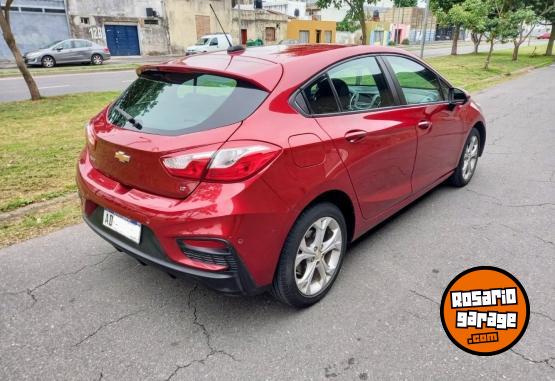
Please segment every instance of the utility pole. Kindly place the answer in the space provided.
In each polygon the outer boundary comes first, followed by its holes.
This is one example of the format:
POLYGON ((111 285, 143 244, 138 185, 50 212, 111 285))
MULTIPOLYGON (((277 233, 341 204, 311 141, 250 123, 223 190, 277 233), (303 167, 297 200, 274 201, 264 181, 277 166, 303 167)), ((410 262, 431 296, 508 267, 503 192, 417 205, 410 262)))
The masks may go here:
POLYGON ((423 58, 426 34, 426 30, 429 8, 429 0, 426 0, 426 6, 424 15, 424 19, 422 25, 422 34, 421 41, 420 58, 423 58))

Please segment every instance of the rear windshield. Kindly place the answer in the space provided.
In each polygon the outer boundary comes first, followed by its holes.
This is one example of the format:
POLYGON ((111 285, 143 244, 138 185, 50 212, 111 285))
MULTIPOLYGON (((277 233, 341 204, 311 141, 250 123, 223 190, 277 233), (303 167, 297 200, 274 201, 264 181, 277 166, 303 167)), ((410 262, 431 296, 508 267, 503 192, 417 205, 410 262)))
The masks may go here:
POLYGON ((256 110, 269 93, 246 82, 227 77, 201 73, 187 73, 145 72, 125 90, 122 94, 114 103, 108 114, 108 118, 111 123, 124 128, 135 129, 134 124, 140 124, 142 132, 164 135, 178 135, 211 129, 235 123, 243 120, 256 110), (129 117, 134 118, 130 123, 129 117))

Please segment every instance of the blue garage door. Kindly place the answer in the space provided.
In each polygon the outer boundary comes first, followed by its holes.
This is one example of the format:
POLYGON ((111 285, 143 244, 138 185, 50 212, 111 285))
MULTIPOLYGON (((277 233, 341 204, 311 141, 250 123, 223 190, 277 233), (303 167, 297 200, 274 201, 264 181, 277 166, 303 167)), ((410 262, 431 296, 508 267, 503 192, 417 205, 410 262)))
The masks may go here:
POLYGON ((121 56, 140 55, 140 51, 139 44, 137 27, 130 25, 105 25, 106 38, 108 47, 112 55, 117 56, 121 56))

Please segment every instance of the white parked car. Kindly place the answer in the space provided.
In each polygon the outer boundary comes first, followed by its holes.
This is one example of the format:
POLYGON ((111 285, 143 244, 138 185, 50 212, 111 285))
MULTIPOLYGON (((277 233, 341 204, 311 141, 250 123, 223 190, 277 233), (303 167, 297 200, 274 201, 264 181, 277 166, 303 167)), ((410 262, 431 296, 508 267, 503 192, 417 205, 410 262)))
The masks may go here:
POLYGON ((229 41, 226 38, 226 34, 219 33, 215 34, 204 35, 200 38, 195 45, 186 48, 186 55, 215 51, 227 49, 230 45, 230 42, 232 46, 233 42, 231 35, 227 34, 229 41))

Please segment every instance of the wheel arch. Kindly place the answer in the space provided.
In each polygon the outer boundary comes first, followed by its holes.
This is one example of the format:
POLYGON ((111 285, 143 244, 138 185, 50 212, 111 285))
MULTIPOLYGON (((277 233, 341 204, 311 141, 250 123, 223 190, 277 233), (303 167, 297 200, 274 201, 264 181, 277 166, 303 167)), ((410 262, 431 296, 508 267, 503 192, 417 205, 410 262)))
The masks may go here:
POLYGON ((480 140, 479 155, 481 156, 483 152, 485 146, 486 138, 486 131, 484 123, 482 121, 478 121, 472 126, 478 131, 480 136, 480 140))
POLYGON ((329 190, 317 196, 305 206, 299 215, 305 210, 316 204, 323 202, 330 202, 339 208, 345 219, 347 226, 348 242, 351 242, 354 236, 356 219, 354 203, 346 192, 339 190, 329 190))

